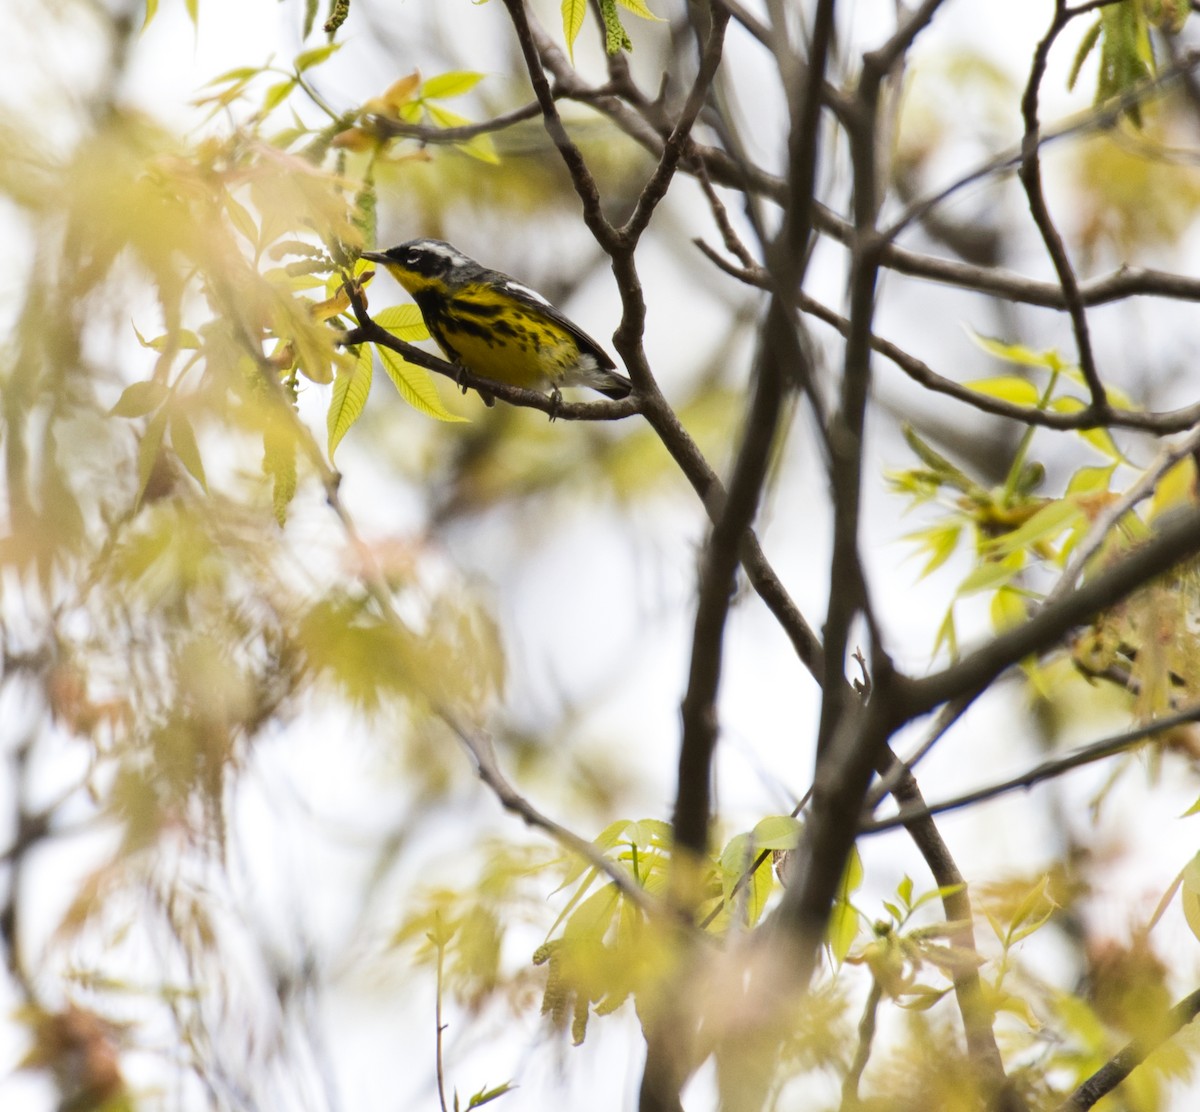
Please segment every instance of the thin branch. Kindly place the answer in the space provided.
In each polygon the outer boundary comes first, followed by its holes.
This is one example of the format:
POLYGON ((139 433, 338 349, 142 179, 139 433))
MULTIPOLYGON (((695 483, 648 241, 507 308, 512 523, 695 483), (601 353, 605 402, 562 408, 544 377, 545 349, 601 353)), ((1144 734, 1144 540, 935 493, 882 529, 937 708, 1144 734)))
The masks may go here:
POLYGON ((882 986, 877 978, 873 977, 870 991, 858 1027, 858 1040, 855 1050, 855 1054, 842 1084, 841 1093, 841 1112, 855 1112, 860 1107, 859 1090, 862 1076, 868 1062, 875 1035, 877 1014, 882 998, 882 986))
POLYGON ((348 283, 352 308, 359 326, 346 332, 337 342, 342 346, 352 346, 362 343, 373 343, 399 353, 406 361, 451 379, 461 388, 475 389, 484 399, 498 398, 514 406, 540 410, 554 420, 583 421, 612 421, 632 416, 640 411, 641 405, 636 392, 625 399, 575 403, 562 401, 544 393, 474 375, 455 365, 398 338, 370 318, 362 298, 348 283))
POLYGON ((731 476, 728 495, 720 505, 706 547, 700 575, 687 688, 681 706, 682 731, 673 822, 676 849, 699 856, 706 853, 710 820, 712 759, 718 732, 716 701, 722 667, 723 641, 740 548, 756 514, 780 418, 785 387, 785 366, 799 366, 804 360, 793 316, 791 291, 797 288, 803 273, 802 252, 811 233, 813 200, 820 135, 821 88, 833 33, 833 1, 818 0, 814 18, 812 43, 805 82, 794 91, 789 136, 789 170, 792 192, 773 252, 779 287, 771 299, 754 372, 754 390, 731 476))
POLYGON ((1153 465, 1119 498, 1103 510, 1093 522, 1086 536, 1075 546, 1068 564, 1057 583, 1047 596, 1045 602, 1052 603, 1072 589, 1087 564, 1103 545, 1111 532, 1125 516, 1141 502, 1152 495, 1164 475, 1180 461, 1200 450, 1200 428, 1177 444, 1165 448, 1153 465))
POLYGON ((1017 776, 930 805, 904 806, 896 815, 861 823, 858 830, 863 834, 875 834, 909 824, 916 820, 959 809, 1018 790, 1026 790, 1038 784, 1058 777, 1068 772, 1128 751, 1149 741, 1156 735, 1200 720, 1200 704, 1179 713, 1074 750, 1062 757, 1045 761, 1017 776))
POLYGON ((1082 1112, 1093 1107, 1099 1100, 1118 1086, 1155 1050, 1193 1021, 1200 1012, 1200 989, 1177 1003, 1164 1018, 1163 1024, 1154 1026, 1155 1035, 1153 1039, 1132 1041, 1111 1060, 1078 1088, 1059 1108, 1057 1112, 1082 1112))
POLYGON ((1080 370, 1088 387, 1094 410, 1105 414, 1108 406, 1107 395, 1096 366, 1085 308, 1080 293, 1077 279, 1063 240, 1054 223, 1044 193, 1041 170, 1038 115, 1040 87, 1051 46, 1072 19, 1064 0, 1056 0, 1054 17, 1048 30, 1036 47, 1029 77, 1022 100, 1022 113, 1025 129, 1022 145, 1022 158, 1018 173, 1025 190, 1030 210, 1058 276, 1075 336, 1080 370))
POLYGON ((722 5, 715 3, 710 6, 710 30, 701 55, 698 71, 689 95, 665 143, 658 163, 639 196, 633 212, 618 233, 625 246, 634 244, 645 230, 656 208, 664 197, 682 158, 690 143, 690 135, 696 119, 703 106, 722 60, 725 34, 730 14, 722 5))
POLYGON ((481 135, 493 134, 540 115, 542 111, 541 104, 535 101, 486 121, 444 128, 425 125, 411 124, 389 117, 371 117, 371 131, 390 138, 409 138, 428 145, 451 144, 467 141, 481 135))
MULTIPOLYGON (((1151 412, 1111 408, 1100 414, 1091 405, 1073 412, 1051 410, 1022 405, 981 393, 940 374, 919 358, 872 332, 869 338, 870 347, 886 357, 910 378, 929 391, 942 394, 991 415, 1053 430, 1076 431, 1101 427, 1130 429, 1162 435, 1192 429, 1200 420, 1200 403, 1172 411, 1151 412)), ((732 264, 702 240, 693 241, 719 268, 739 280, 763 289, 771 288, 763 267, 739 267, 732 264)), ((796 296, 797 307, 832 327, 845 337, 850 334, 851 324, 846 318, 800 290, 796 296)))
MULTIPOLYGON (((993 1032, 993 1012, 986 999, 977 967, 966 963, 954 972, 953 984, 971 1059, 987 1092, 988 1107, 998 1112, 1024 1112, 1027 1106, 1006 1075, 1003 1060, 993 1032)), ((973 913, 967 885, 931 816, 922 815, 905 823, 906 830, 921 853, 939 889, 943 890, 942 901, 946 922, 958 925, 949 940, 956 949, 977 954, 973 925, 973 913)), ((901 811, 918 812, 926 807, 914 775, 887 748, 879 771, 894 782, 891 791, 901 811)))
POLYGON ((524 0, 503 0, 509 13, 535 94, 541 110, 546 130, 558 149, 582 204, 585 223, 603 249, 610 254, 615 244, 616 232, 603 214, 598 188, 580 150, 570 138, 559 116, 554 96, 545 73, 524 0))
POLYGON ((468 729, 447 707, 437 706, 436 713, 458 737, 473 759, 480 780, 489 787, 504 808, 524 820, 527 825, 545 831, 558 843, 584 859, 593 867, 610 878, 621 892, 647 914, 660 919, 668 915, 665 907, 639 884, 629 871, 603 853, 593 844, 542 813, 510 784, 500 769, 490 737, 484 731, 468 729))

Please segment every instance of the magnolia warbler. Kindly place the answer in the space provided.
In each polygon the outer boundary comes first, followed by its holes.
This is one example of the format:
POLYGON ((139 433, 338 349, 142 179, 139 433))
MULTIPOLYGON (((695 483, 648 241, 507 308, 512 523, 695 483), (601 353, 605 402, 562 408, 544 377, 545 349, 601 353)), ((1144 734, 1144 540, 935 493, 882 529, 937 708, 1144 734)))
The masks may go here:
POLYGON ((448 359, 474 376, 534 390, 548 381, 557 400, 560 386, 586 385, 616 400, 629 396, 633 384, 618 372, 609 354, 540 294, 501 272, 486 268, 442 240, 416 239, 382 252, 363 252, 363 257, 382 264, 415 300, 431 335, 448 359))

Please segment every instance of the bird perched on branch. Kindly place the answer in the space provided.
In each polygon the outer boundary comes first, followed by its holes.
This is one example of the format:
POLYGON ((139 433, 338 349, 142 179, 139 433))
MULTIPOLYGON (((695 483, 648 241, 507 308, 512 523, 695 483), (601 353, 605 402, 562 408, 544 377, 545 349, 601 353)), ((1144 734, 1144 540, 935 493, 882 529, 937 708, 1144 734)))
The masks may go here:
POLYGON ((615 369, 615 363, 600 346, 539 293, 503 273, 486 268, 441 239, 416 239, 382 252, 363 252, 363 258, 382 264, 416 301, 431 335, 451 362, 474 376, 529 389, 549 385, 557 401, 560 386, 587 386, 615 400, 629 396, 633 384, 615 369))

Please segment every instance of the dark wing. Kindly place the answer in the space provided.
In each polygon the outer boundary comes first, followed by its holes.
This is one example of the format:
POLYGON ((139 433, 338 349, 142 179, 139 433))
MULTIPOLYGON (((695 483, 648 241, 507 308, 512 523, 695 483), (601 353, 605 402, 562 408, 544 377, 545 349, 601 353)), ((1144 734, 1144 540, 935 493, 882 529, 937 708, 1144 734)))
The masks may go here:
POLYGON ((615 370, 615 363, 600 345, 568 318, 541 294, 524 284, 500 272, 493 272, 495 284, 514 300, 535 310, 560 327, 574 338, 581 350, 593 356, 604 370, 615 370))

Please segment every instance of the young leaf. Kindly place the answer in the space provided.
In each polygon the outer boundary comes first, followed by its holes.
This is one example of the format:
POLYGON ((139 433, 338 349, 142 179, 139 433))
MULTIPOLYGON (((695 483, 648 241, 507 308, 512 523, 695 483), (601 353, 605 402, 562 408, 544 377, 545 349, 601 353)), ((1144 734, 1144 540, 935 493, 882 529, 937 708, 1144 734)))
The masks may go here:
POLYGON ((159 410, 149 422, 139 443, 137 460, 138 488, 136 501, 140 503, 155 467, 162 444, 167 422, 167 410, 164 408, 159 410))
POLYGON ((421 87, 421 96, 430 99, 446 99, 464 95, 483 79, 484 73, 468 71, 452 71, 428 79, 421 87))
POLYGON ((171 408, 169 424, 171 443, 173 450, 184 466, 206 493, 208 489, 201 456, 191 422, 181 409, 171 408))
POLYGON ((398 339, 403 339, 409 343, 419 343, 424 339, 430 338, 430 332, 425 325, 425 319, 416 305, 392 305, 374 314, 374 322, 388 331, 398 339))
POLYGON ((166 398, 169 392, 165 385, 156 381, 146 381, 132 384, 124 390, 121 396, 109 412, 111 416, 134 418, 144 416, 159 407, 166 398))
POLYGON ((562 13, 564 38, 567 45, 569 54, 573 63, 573 45, 581 29, 587 9, 587 0, 563 0, 561 9, 562 13))
POLYGON ((342 43, 329 43, 325 45, 301 52, 295 58, 293 64, 298 73, 302 73, 313 66, 322 63, 341 48, 342 43))
POLYGON ((327 416, 328 436, 328 452, 331 460, 339 443, 362 413, 369 393, 373 371, 373 363, 370 346, 364 344, 359 347, 355 361, 349 370, 339 369, 334 380, 333 392, 327 416))
POLYGON ((406 361, 397 353, 388 348, 377 347, 385 371, 407 403, 419 412, 438 420, 446 422, 463 422, 468 418, 453 413, 446 409, 438 395, 428 371, 406 361))
POLYGON ((800 819, 787 815, 779 815, 765 817, 755 826, 751 836, 756 850, 782 850, 795 849, 799 843, 800 835, 803 829, 803 823, 800 819))

